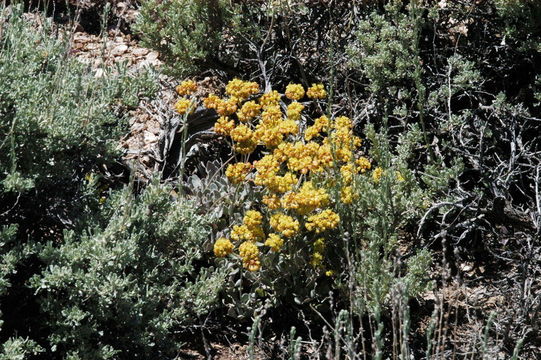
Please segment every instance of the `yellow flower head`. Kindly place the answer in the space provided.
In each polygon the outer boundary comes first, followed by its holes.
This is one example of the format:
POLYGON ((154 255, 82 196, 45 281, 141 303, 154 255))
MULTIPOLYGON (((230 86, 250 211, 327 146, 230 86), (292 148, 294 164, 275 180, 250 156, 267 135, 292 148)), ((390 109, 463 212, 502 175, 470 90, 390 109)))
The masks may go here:
POLYGON ((235 125, 234 121, 227 117, 223 116, 221 116, 217 121, 214 126, 214 131, 218 134, 229 136, 231 132, 235 127, 235 125))
POLYGON ((372 175, 373 180, 375 183, 379 183, 382 176, 384 172, 382 168, 381 167, 377 167, 373 170, 372 175))
POLYGON ((371 169, 371 164, 369 160, 365 157, 361 157, 355 161, 361 173, 365 173, 366 171, 371 169))
POLYGON ((230 133, 230 135, 233 140, 237 142, 246 142, 252 139, 253 133, 253 132, 250 128, 243 124, 242 124, 234 128, 230 133))
POLYGON ((253 166, 249 163, 240 162, 238 163, 228 165, 225 173, 230 182, 234 184, 238 184, 245 181, 246 177, 251 170, 253 166))
POLYGON ((249 101, 244 103, 242 107, 237 112, 237 116, 240 122, 246 122, 251 120, 256 117, 259 116, 261 109, 261 105, 258 104, 254 101, 249 101))
POLYGON ((280 208, 281 203, 280 202, 280 198, 275 194, 271 194, 273 195, 264 195, 262 199, 262 203, 266 205, 269 209, 274 210, 276 210, 280 208))
POLYGON ((356 196, 354 195, 352 186, 346 186, 341 189, 341 196, 340 198, 342 203, 347 204, 351 204, 356 196))
POLYGON ((316 189, 311 181, 305 181, 301 187, 300 191, 287 193, 282 197, 281 204, 282 208, 295 210, 299 215, 305 215, 319 208, 327 206, 330 200, 329 194, 323 189, 316 189))
POLYGON ((305 91, 302 85, 298 84, 290 84, 286 87, 285 94, 288 99, 295 100, 299 100, 304 96, 305 92, 305 91))
POLYGON ((258 226, 249 227, 244 224, 242 225, 234 225, 231 234, 231 238, 236 241, 249 241, 254 242, 259 240, 263 240, 265 236, 262 228, 258 226))
POLYGON ((347 134, 352 128, 353 126, 352 120, 349 118, 345 116, 341 116, 339 117, 338 117, 334 120, 333 127, 338 130, 341 130, 346 131, 347 134))
POLYGON ((177 113, 181 114, 182 115, 186 114, 187 112, 192 113, 194 109, 194 103, 193 101, 188 99, 182 98, 177 101, 174 106, 177 113))
POLYGON ((282 114, 279 106, 277 105, 270 105, 265 108, 265 110, 262 114, 262 121, 261 121, 265 126, 270 127, 276 126, 277 123, 281 121, 282 117, 282 114))
POLYGON ((288 172, 282 176, 272 176, 266 181, 265 185, 270 192, 277 193, 284 193, 293 189, 294 185, 296 185, 299 179, 292 173, 288 172))
POLYGON ((206 108, 212 109, 216 109, 218 102, 222 101, 219 97, 213 94, 211 94, 209 95, 204 100, 203 98, 203 103, 206 108))
POLYGON ((243 217, 243 222, 249 229, 253 229, 262 225, 263 218, 262 214, 258 211, 252 210, 248 210, 245 214, 244 219, 243 217))
POLYGON ((239 254, 243 262, 243 267, 250 271, 257 271, 260 269, 259 250, 255 244, 251 242, 243 242, 239 247, 239 254))
POLYGON ((259 101, 261 105, 265 108, 271 106, 278 106, 279 104, 280 98, 280 94, 275 90, 272 91, 264 94, 260 97, 259 101))
POLYGON ((193 93, 197 90, 197 85, 194 81, 190 80, 185 80, 187 81, 180 82, 182 83, 175 88, 177 93, 182 96, 189 95, 193 93))
POLYGON ((340 218, 338 214, 329 209, 325 209, 321 213, 310 216, 307 220, 306 226, 307 230, 311 231, 315 231, 317 233, 323 232, 323 231, 336 228, 340 222, 340 218))
POLYGON ((286 114, 289 119, 294 121, 298 121, 301 117, 301 113, 304 109, 304 105, 296 101, 294 101, 288 105, 286 114))
POLYGON ((277 173, 280 167, 280 162, 272 155, 266 155, 258 161, 254 162, 254 166, 257 172, 256 176, 254 181, 256 185, 264 185, 268 184, 277 173))
POLYGON ((250 96, 259 93, 259 85, 255 82, 248 82, 235 78, 229 82, 226 86, 226 94, 233 97, 244 100, 250 96))
POLYGON ((246 155, 252 153, 255 149, 257 147, 257 143, 251 139, 250 140, 239 142, 234 144, 234 151, 240 154, 246 155))
POLYGON ((312 86, 307 90, 306 94, 309 98, 316 99, 323 99, 327 96, 327 92, 324 88, 323 84, 312 84, 312 86))
POLYGON ((291 237, 297 234, 299 230, 300 226, 299 222, 290 216, 286 215, 282 213, 278 213, 271 216, 270 221, 270 226, 275 230, 279 232, 286 237, 291 237))
POLYGON ((263 143, 269 149, 277 147, 283 140, 283 136, 279 129, 275 127, 267 127, 261 124, 259 124, 254 133, 254 137, 259 141, 263 143))
POLYGON ((278 234, 272 233, 271 233, 265 242, 265 245, 270 247, 274 252, 279 252, 283 246, 284 242, 284 241, 278 234))
POLYGON ((315 120, 314 124, 306 129, 305 134, 305 138, 308 142, 309 141, 313 138, 320 135, 321 132, 327 132, 329 127, 330 122, 327 116, 324 115, 319 118, 315 120))
POLYGON ((237 98, 231 98, 227 100, 221 100, 221 99, 216 102, 216 106, 215 108, 217 113, 222 116, 228 116, 234 114, 237 110, 237 98))
POLYGON ((231 253, 232 253, 234 247, 230 240, 222 237, 222 238, 217 239, 214 245, 214 252, 215 256, 220 257, 224 257, 231 253))
POLYGON ((280 133, 284 135, 289 135, 289 134, 293 135, 297 134, 299 130, 298 125, 294 120, 289 119, 287 120, 282 121, 278 124, 277 128, 280 133))
POLYGON ((353 175, 357 173, 358 169, 352 164, 354 163, 348 163, 348 164, 341 166, 340 171, 342 178, 343 183, 348 185, 352 183, 353 177, 353 175))

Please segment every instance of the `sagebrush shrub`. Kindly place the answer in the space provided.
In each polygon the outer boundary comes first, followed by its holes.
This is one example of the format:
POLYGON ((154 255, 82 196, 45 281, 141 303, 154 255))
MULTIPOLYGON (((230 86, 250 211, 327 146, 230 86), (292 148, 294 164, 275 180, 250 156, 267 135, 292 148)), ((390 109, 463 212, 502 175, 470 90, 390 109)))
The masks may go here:
POLYGON ((99 217, 91 211, 99 211, 99 202, 95 191, 88 192, 84 179, 92 172, 108 188, 114 177, 124 171, 120 161, 118 141, 127 129, 127 110, 136 105, 141 97, 152 93, 154 87, 150 72, 132 76, 123 67, 105 68, 106 77, 95 77, 95 71, 70 56, 69 33, 54 25, 52 19, 40 17, 40 21, 33 22, 24 16, 22 4, 13 4, 8 7, 0 6, 0 265, 0 309, 2 313, 4 350, 5 357, 25 356, 37 351, 40 334, 48 332, 45 323, 36 313, 36 298, 27 285, 28 278, 42 270, 42 263, 35 257, 41 245, 50 240, 57 246, 61 243, 63 230, 85 226, 87 219, 99 217))
POLYGON ((170 186, 152 184, 135 198, 130 188, 114 193, 102 211, 110 219, 104 227, 95 226, 79 233, 66 231, 61 247, 50 243, 42 249, 39 256, 47 267, 43 273, 34 277, 31 281, 46 321, 51 330, 48 340, 51 351, 72 358, 89 359, 173 358, 182 345, 178 334, 184 329, 196 324, 217 305, 218 295, 224 280, 224 273, 218 269, 196 266, 195 262, 202 259, 208 247, 210 225, 205 217, 196 214, 190 202, 182 198, 172 198, 170 186))

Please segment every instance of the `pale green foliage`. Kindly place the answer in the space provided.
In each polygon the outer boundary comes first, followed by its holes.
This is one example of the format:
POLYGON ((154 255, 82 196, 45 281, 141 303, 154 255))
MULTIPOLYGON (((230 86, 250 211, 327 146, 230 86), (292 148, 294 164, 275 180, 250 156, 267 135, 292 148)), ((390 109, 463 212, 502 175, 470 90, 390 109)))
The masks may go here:
POLYGON ((112 358, 129 359, 139 356, 145 358, 173 356, 180 343, 174 334, 197 322, 199 317, 208 313, 215 305, 223 280, 223 274, 210 268, 196 268, 194 262, 202 258, 208 246, 210 228, 206 219, 196 214, 192 205, 184 199, 170 197, 171 187, 153 184, 136 198, 128 188, 113 196, 105 211, 110 220, 104 228, 91 228, 83 233, 66 232, 63 245, 58 248, 50 244, 41 251, 40 256, 47 265, 47 270, 31 280, 52 330, 49 340, 53 351, 69 354, 74 359, 99 359, 112 358))
POLYGON ((355 69, 359 70, 362 75, 368 79, 371 92, 380 96, 390 96, 402 99, 410 97, 406 86, 413 83, 413 77, 416 65, 420 60, 415 51, 416 34, 413 21, 411 16, 400 12, 400 6, 391 3, 386 7, 387 11, 383 14, 372 13, 359 23, 355 41, 350 46, 348 52, 351 57, 350 66, 355 69))
POLYGON ((102 163, 110 162, 111 158, 118 155, 117 142, 127 125, 124 119, 126 107, 137 105, 139 96, 148 93, 151 88, 149 74, 137 77, 129 76, 122 67, 106 69, 106 76, 95 77, 94 72, 85 65, 68 57, 69 46, 66 40, 54 35, 51 21, 45 18, 42 27, 38 32, 21 17, 21 7, 15 6, 11 15, 1 12, 0 17, 6 21, 0 44, 0 151, 0 197, 5 192, 23 192, 33 188, 49 187, 61 183, 73 182, 84 168, 91 166, 89 162, 99 157, 102 163))
POLYGON ((176 1, 168 0, 162 1, 144 0, 140 9, 140 14, 135 29, 140 33, 145 46, 158 50, 166 63, 168 72, 180 76, 188 75, 217 61, 223 54, 218 54, 218 46, 227 22, 230 26, 232 5, 228 1, 220 0, 202 1, 180 0, 176 1))
POLYGON ((43 350, 36 342, 29 339, 25 339, 20 337, 18 338, 11 338, 6 341, 2 346, 0 354, 0 360, 25 360, 33 358, 33 356, 43 352, 43 350))

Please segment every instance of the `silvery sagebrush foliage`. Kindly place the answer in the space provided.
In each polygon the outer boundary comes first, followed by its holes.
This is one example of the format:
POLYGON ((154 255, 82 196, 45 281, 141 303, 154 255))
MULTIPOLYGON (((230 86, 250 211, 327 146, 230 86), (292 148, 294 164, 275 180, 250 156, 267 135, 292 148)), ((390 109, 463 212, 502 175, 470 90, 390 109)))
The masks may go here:
POLYGON ((153 183, 135 198, 130 187, 112 194, 102 210, 109 220, 104 227, 96 226, 80 232, 66 231, 61 247, 48 242, 38 254, 46 267, 42 274, 35 275, 30 282, 36 293, 44 318, 51 330, 48 339, 50 353, 77 359, 129 359, 140 357, 174 358, 182 343, 177 335, 190 326, 202 323, 205 315, 217 305, 218 295, 224 280, 223 272, 212 267, 200 267, 195 264, 205 256, 211 228, 208 218, 196 214, 193 204, 185 199, 172 195, 172 187, 153 183))
POLYGON ((105 69, 109 75, 97 78, 89 67, 69 57, 69 34, 56 35, 52 20, 46 17, 38 29, 23 17, 20 5, 1 9, 3 31, 0 40, 0 76, 2 83, 0 90, 0 194, 1 200, 0 211, 4 216, 3 222, 15 221, 19 218, 32 218, 36 221, 45 221, 70 226, 76 221, 70 209, 75 208, 81 201, 79 188, 86 174, 92 171, 105 173, 109 170, 119 172, 118 159, 120 155, 118 140, 127 128, 126 110, 137 105, 139 97, 150 94, 153 87, 149 73, 143 73, 138 76, 130 76, 123 67, 105 69))

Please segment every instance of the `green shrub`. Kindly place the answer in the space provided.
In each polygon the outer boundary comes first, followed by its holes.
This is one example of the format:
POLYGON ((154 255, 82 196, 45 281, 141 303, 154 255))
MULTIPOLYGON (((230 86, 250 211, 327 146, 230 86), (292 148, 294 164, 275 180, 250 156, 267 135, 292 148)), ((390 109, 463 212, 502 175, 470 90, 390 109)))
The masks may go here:
POLYGON ((232 25, 233 7, 229 1, 219 0, 204 1, 200 0, 193 1, 187 0, 167 0, 163 1, 149 0, 143 0, 140 10, 140 14, 135 29, 141 36, 143 45, 158 50, 166 64, 166 68, 169 73, 180 76, 191 74, 198 70, 219 66, 227 54, 220 53, 219 46, 223 39, 225 28, 232 25))
POLYGON ((66 209, 77 204, 77 190, 86 173, 113 166, 119 157, 118 140, 127 129, 126 109, 136 105, 140 96, 149 93, 151 86, 149 75, 134 77, 128 76, 125 69, 106 69, 106 77, 95 77, 94 72, 85 65, 68 57, 69 43, 54 34, 51 22, 45 18, 42 29, 36 30, 21 17, 20 8, 14 7, 12 15, 4 15, 4 31, 0 43, 0 77, 2 84, 0 91, 0 200, 0 212, 4 212, 14 205, 18 193, 21 197, 15 208, 8 214, 15 219, 18 213, 32 212, 39 217, 48 212, 62 222, 69 223, 73 221, 72 216, 66 209), (29 205, 28 195, 44 203, 29 205))
POLYGON ((182 345, 177 336, 186 327, 197 323, 216 305, 218 292, 224 279, 222 273, 212 268, 200 268, 194 263, 202 258, 208 248, 210 226, 206 218, 197 215, 192 205, 182 198, 171 198, 171 187, 153 184, 135 199, 129 188, 115 194, 103 210, 110 220, 104 228, 92 227, 80 233, 66 231, 60 248, 50 243, 41 250, 40 257, 47 267, 43 273, 34 277, 31 282, 36 291, 44 317, 51 329, 49 337, 50 350, 54 353, 74 359, 94 359, 173 358, 182 345))
POLYGON ((95 71, 70 56, 69 34, 52 23, 52 19, 40 17, 40 21, 32 21, 24 13, 21 5, 14 5, 0 8, 0 263, 0 310, 4 321, 1 341, 13 339, 3 347, 6 354, 12 354, 17 349, 30 348, 31 341, 37 341, 46 330, 36 312, 35 298, 25 282, 41 270, 41 264, 35 256, 38 245, 52 239, 57 246, 61 242, 63 230, 83 225, 100 206, 95 191, 88 191, 85 178, 91 171, 104 181, 102 185, 115 186, 115 179, 122 171, 118 141, 127 129, 127 110, 137 104, 140 97, 151 93, 153 89, 151 73, 130 76, 124 67, 104 68, 106 77, 95 77, 95 71), (16 337, 22 334, 30 338, 24 341, 16 337))

